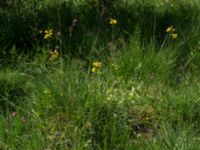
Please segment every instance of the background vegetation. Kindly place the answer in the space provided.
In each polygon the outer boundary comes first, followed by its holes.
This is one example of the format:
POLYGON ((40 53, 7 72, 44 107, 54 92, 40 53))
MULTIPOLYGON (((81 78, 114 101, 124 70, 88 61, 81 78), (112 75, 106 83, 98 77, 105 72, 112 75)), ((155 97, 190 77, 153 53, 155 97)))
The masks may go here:
POLYGON ((200 6, 197 0, 115 0, 111 1, 101 0, 22 0, 4 0, 0 5, 0 119, 0 149, 80 149, 117 149, 121 150, 138 149, 168 149, 187 150, 200 149, 200 132, 199 128, 200 122, 200 82, 199 78, 200 68, 200 6))

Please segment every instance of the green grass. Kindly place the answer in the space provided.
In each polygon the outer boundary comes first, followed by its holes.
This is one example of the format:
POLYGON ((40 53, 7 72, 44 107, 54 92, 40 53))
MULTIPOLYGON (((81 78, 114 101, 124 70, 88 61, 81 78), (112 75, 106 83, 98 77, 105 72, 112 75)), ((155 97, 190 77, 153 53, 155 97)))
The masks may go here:
POLYGON ((174 85, 173 74, 175 71, 174 63, 177 58, 172 49, 156 53, 152 44, 142 50, 147 52, 141 53, 138 42, 133 42, 115 54, 114 58, 108 62, 104 62, 100 73, 96 74, 89 71, 90 66, 82 60, 64 58, 62 64, 62 69, 59 61, 51 62, 43 62, 37 59, 30 62, 21 62, 16 69, 8 69, 1 72, 1 87, 5 87, 1 94, 1 100, 7 108, 5 112, 1 111, 1 129, 0 133, 2 150, 7 146, 10 149, 71 149, 195 149, 199 147, 198 141, 199 131, 199 93, 200 89, 198 76, 185 75, 180 82, 174 85), (14 99, 21 100, 20 104, 14 103, 14 99), (20 90, 27 94, 19 94, 20 90), (12 88, 16 91, 11 93, 12 88), (16 111, 16 115, 12 114, 16 111))
POLYGON ((121 150, 150 150, 170 149, 185 150, 195 150, 200 149, 200 131, 199 127, 200 123, 199 117, 200 113, 200 85, 199 70, 200 66, 199 5, 195 0, 188 2, 184 1, 150 1, 146 0, 142 2, 132 1, 121 2, 117 0, 110 3, 106 1, 60 1, 46 0, 35 5, 28 1, 24 1, 19 7, 19 3, 0 6, 0 20, 4 22, 0 26, 1 40, 0 79, 0 149, 18 149, 23 150, 54 149, 63 150, 67 149, 78 150, 86 149, 121 150), (37 31, 49 27, 53 29, 53 38, 46 42, 37 31), (72 38, 69 36, 71 21, 78 16, 79 25, 72 38), (166 28, 170 25, 174 26, 178 35, 177 39, 171 39, 170 34, 165 32, 166 28), (102 62, 99 72, 92 72, 93 62, 102 62), (57 59, 51 60, 54 50, 57 45, 59 55, 57 59), (118 24, 114 26, 108 25, 111 17, 117 19, 118 24), (56 33, 61 32, 61 36, 56 33))

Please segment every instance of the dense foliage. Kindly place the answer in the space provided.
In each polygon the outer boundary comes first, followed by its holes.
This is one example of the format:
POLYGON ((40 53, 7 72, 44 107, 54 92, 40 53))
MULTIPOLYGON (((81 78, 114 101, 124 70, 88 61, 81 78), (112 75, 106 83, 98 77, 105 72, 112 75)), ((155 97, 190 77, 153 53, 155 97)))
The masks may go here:
POLYGON ((200 121, 200 82, 199 78, 200 68, 200 6, 197 0, 83 0, 5 0, 0 2, 0 116, 0 149, 37 149, 61 149, 114 149, 118 150, 141 149, 159 149, 196 150, 200 149, 200 133, 199 129, 200 121))

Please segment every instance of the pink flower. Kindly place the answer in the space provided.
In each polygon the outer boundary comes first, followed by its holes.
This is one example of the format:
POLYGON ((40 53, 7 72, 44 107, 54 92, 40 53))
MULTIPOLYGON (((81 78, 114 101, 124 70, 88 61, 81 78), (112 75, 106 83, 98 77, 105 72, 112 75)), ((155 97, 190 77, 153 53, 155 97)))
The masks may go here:
POLYGON ((11 116, 14 117, 17 115, 17 112, 12 112, 11 116))

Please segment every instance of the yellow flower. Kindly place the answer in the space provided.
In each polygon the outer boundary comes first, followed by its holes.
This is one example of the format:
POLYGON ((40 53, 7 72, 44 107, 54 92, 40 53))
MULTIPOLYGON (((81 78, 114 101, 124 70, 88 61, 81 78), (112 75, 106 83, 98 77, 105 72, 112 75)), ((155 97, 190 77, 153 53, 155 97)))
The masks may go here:
POLYGON ((47 40, 51 38, 52 38, 53 32, 53 30, 49 28, 43 32, 45 33, 44 38, 46 40, 47 40))
POLYGON ((94 73, 98 72, 99 69, 98 68, 92 67, 91 71, 94 73))
POLYGON ((171 35, 172 39, 176 39, 178 35, 177 33, 172 33, 171 35))
POLYGON ((102 63, 98 61, 92 63, 92 67, 91 72, 96 73, 98 73, 102 67, 102 63))
POLYGON ((102 67, 102 63, 97 61, 95 62, 94 63, 93 61, 92 66, 96 68, 101 68, 102 67))
POLYGON ((167 27, 166 31, 167 33, 172 32, 176 31, 175 30, 172 25, 169 27, 167 27))
POLYGON ((111 18, 109 23, 110 25, 114 25, 118 23, 116 19, 111 18))
POLYGON ((178 35, 176 32, 176 31, 173 27, 172 25, 166 29, 166 31, 168 34, 169 32, 172 39, 176 39, 178 35))
POLYGON ((59 54, 60 53, 56 50, 52 51, 50 51, 48 55, 49 59, 50 60, 54 60, 58 58, 59 54))

